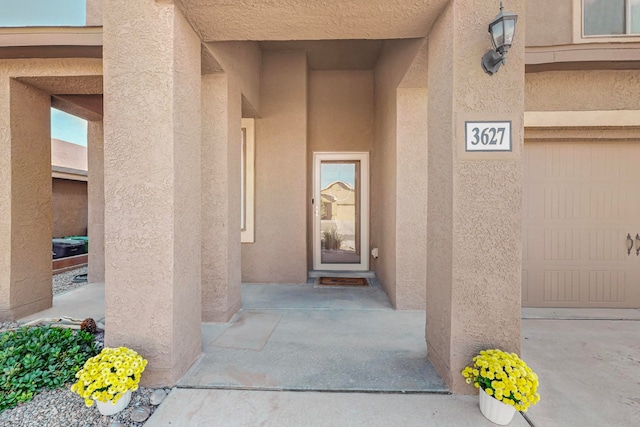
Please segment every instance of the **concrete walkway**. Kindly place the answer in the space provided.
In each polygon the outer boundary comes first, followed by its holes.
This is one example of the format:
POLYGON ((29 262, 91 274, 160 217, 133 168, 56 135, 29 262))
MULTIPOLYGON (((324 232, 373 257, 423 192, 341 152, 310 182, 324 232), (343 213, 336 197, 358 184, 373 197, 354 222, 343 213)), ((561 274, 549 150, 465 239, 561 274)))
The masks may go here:
POLYGON ((202 324, 203 356, 179 382, 178 387, 200 388, 323 391, 410 392, 447 392, 445 385, 429 361, 424 336, 425 313, 417 311, 395 311, 390 305, 383 291, 379 287, 359 288, 317 288, 310 284, 295 285, 243 285, 243 309, 230 324, 202 324))
MULTIPOLYGON (((425 313, 417 311, 394 311, 384 293, 378 286, 367 288, 317 288, 311 282, 303 285, 243 285, 243 310, 230 325, 203 324, 203 356, 186 375, 148 422, 146 426, 386 426, 494 426, 479 413, 477 396, 450 395, 428 360, 424 336, 425 313)), ((517 427, 529 425, 519 413, 511 424, 517 427)))
MULTIPOLYGON (((532 309, 524 308, 522 324, 522 356, 540 377, 541 402, 526 413, 530 423, 517 413, 510 426, 563 427, 639 426, 640 413, 640 309, 532 309)), ((332 392, 232 390, 176 388, 144 426, 428 426, 494 426, 480 414, 476 396, 437 394, 421 394, 338 392, 344 372, 329 372, 316 383, 328 389, 331 384, 339 385, 332 392)), ((237 322, 225 325, 203 324, 203 353, 232 351, 243 352, 245 358, 259 353, 269 346, 269 341, 298 336, 304 344, 299 348, 287 347, 289 354, 304 354, 305 346, 329 343, 323 351, 337 350, 341 355, 332 362, 338 367, 343 357, 349 357, 351 345, 357 347, 368 338, 372 348, 391 347, 395 340, 383 340, 379 334, 385 330, 396 333, 398 347, 405 356, 423 345, 424 312, 394 312, 379 289, 343 289, 335 295, 336 290, 314 288, 308 285, 244 285, 244 322, 253 324, 253 328, 233 327, 237 322), (339 328, 349 311, 354 315, 348 326, 339 328), (393 318, 403 320, 394 327, 385 328, 393 318), (360 328, 377 322, 378 326, 365 330, 360 328), (358 338, 345 338, 350 329, 358 338), (313 339, 317 334, 326 335, 321 339, 313 339), (290 330, 298 322, 301 328, 290 330)), ((53 308, 21 320, 62 316, 103 318, 104 314, 104 284, 92 284, 55 297, 53 308)), ((283 353, 286 363, 278 365, 281 373, 291 372, 280 378, 281 384, 295 379, 295 360, 283 353)), ((356 353, 352 361, 360 361, 364 380, 368 371, 374 377, 389 366, 371 370, 366 355, 356 353)), ((183 387, 189 387, 186 378, 192 375, 195 382, 204 380, 195 372, 203 367, 196 364, 184 380, 183 387)), ((305 361, 322 367, 324 362, 312 357, 300 357, 305 361)), ((257 383, 241 381, 228 387, 239 388, 257 383)), ((427 364, 424 354, 419 354, 419 362, 427 364)), ((216 387, 210 377, 205 387, 216 387)), ((223 363, 212 358, 209 364, 223 363)), ((371 384, 380 384, 380 376, 371 384)))
POLYGON ((603 426, 632 427, 640 425, 640 310, 630 309, 524 309, 523 313, 526 317, 522 322, 522 357, 539 376, 541 401, 529 410, 528 416, 534 425, 540 427, 599 427, 603 426))
MULTIPOLYGON (((540 377, 541 402, 527 411, 526 418, 517 413, 510 426, 561 427, 636 427, 640 417, 640 309, 530 309, 524 308, 522 325, 522 356, 540 377)), ((494 426, 480 414, 476 396, 421 394, 404 395, 400 394, 285 392, 174 389, 167 400, 146 425, 150 427, 176 425, 211 426, 385 426, 393 425, 414 426, 494 426)))
MULTIPOLYGON (((201 427, 252 427, 257 426, 272 427, 422 427, 426 426, 443 427, 493 427, 497 426, 483 417, 479 410, 477 396, 419 394, 410 395, 388 394, 296 392, 242 391, 234 390, 196 390, 174 389, 145 425, 145 427, 174 427, 178 426, 201 427)), ((510 426, 515 427, 528 427, 529 423, 517 412, 510 426)))
POLYGON ((92 283, 58 295, 54 296, 53 301, 53 306, 48 309, 20 319, 19 322, 22 323, 42 318, 50 318, 66 316, 78 319, 92 318, 97 322, 103 322, 105 315, 104 301, 105 299, 105 288, 104 283, 92 283))

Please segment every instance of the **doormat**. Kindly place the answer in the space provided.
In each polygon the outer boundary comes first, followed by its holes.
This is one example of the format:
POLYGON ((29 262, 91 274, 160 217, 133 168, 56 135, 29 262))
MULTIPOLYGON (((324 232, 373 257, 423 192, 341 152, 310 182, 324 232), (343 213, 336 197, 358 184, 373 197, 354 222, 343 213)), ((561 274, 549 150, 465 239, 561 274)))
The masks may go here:
POLYGON ((334 286, 351 287, 370 286, 366 278, 359 278, 355 277, 351 278, 347 277, 320 277, 317 285, 324 286, 334 286))

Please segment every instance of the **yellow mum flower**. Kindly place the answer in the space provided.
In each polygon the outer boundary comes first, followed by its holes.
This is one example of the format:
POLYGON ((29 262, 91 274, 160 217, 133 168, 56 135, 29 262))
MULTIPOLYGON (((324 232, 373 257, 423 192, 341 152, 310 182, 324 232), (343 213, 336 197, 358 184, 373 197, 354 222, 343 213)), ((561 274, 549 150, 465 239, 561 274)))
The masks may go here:
POLYGON ((538 377, 516 353, 507 353, 497 349, 487 349, 474 356, 472 365, 465 367, 461 372, 467 383, 473 383, 475 388, 479 388, 489 384, 485 391, 495 398, 513 406, 520 411, 525 411, 530 405, 539 402, 539 394, 537 393, 538 377))
POLYGON ((95 400, 116 402, 129 390, 133 391, 137 390, 141 374, 148 362, 137 353, 124 347, 116 348, 104 348, 100 354, 87 360, 82 369, 74 375, 79 380, 71 386, 71 391, 83 398, 87 406, 92 406, 95 400))

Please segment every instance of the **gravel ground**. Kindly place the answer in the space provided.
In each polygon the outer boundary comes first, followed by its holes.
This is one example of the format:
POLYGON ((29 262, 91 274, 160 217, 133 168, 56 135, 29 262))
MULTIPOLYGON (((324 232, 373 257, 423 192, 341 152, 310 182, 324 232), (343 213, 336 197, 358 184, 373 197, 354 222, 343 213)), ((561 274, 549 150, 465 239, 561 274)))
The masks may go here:
MULTIPOLYGON (((45 390, 35 396, 32 400, 0 413, 0 427, 122 427, 138 427, 144 425, 144 422, 136 422, 131 419, 132 412, 139 408, 148 408, 151 414, 158 407, 150 404, 150 397, 155 390, 141 387, 136 391, 132 393, 131 401, 126 409, 119 413, 112 416, 102 416, 95 405, 91 407, 86 407, 82 398, 69 390, 72 384, 67 384, 64 388, 53 390, 45 390)), ((86 273, 86 267, 82 267, 53 276, 53 289, 54 295, 66 292, 86 284, 86 282, 78 283, 72 283, 74 275, 86 273)), ((13 322, 0 322, 0 332, 19 326, 13 322)), ((99 332, 96 336, 96 341, 103 344, 104 334, 99 332)), ((164 389, 168 393, 170 389, 164 389)))
POLYGON ((109 427, 113 423, 131 427, 143 426, 144 422, 140 423, 132 421, 130 417, 132 411, 139 407, 146 406, 153 412, 156 407, 149 404, 150 394, 155 390, 140 387, 136 392, 132 393, 131 401, 127 408, 121 412, 112 416, 102 416, 95 405, 91 407, 86 407, 83 400, 77 395, 69 391, 70 384, 66 388, 46 391, 35 396, 33 400, 0 413, 0 427, 109 427))
POLYGON ((57 295, 77 288, 83 286, 87 284, 87 282, 83 282, 75 283, 72 282, 74 276, 81 274, 86 274, 88 270, 86 266, 54 275, 52 281, 53 291, 53 295, 57 295))

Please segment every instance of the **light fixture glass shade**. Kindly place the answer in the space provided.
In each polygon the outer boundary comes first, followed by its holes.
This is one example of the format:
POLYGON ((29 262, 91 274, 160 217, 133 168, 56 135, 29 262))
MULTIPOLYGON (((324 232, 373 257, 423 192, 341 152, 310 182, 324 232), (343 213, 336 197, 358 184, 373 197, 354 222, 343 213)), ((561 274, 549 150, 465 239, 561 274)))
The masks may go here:
POLYGON ((493 48, 497 50, 504 45, 504 28, 503 21, 497 21, 490 25, 490 31, 493 48))
POLYGON ((491 38, 494 49, 501 54, 508 50, 512 45, 515 32, 515 28, 517 19, 517 15, 501 10, 494 20, 489 25, 489 31, 491 35, 491 38))
POLYGON ((488 27, 493 48, 485 53, 482 59, 481 64, 483 69, 487 74, 492 75, 497 72, 501 65, 505 64, 507 53, 513 42, 517 19, 517 15, 509 12, 504 12, 502 2, 500 2, 500 12, 491 22, 488 27))

